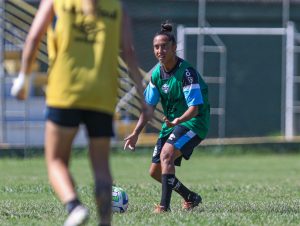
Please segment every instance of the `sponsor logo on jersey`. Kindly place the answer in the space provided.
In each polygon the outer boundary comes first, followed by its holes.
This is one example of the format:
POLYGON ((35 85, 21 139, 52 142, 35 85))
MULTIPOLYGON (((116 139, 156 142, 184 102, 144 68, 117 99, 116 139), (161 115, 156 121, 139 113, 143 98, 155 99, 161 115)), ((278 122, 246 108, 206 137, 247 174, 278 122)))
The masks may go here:
POLYGON ((185 74, 190 84, 194 83, 193 82, 193 78, 189 70, 186 69, 185 74))
POLYGON ((164 84, 162 87, 162 91, 167 94, 169 90, 169 85, 168 84, 164 84))
POLYGON ((187 78, 190 84, 194 83, 193 82, 193 77, 189 77, 187 78))
POLYGON ((191 76, 191 74, 189 70, 187 68, 185 71, 186 76, 189 76, 187 77, 191 76))

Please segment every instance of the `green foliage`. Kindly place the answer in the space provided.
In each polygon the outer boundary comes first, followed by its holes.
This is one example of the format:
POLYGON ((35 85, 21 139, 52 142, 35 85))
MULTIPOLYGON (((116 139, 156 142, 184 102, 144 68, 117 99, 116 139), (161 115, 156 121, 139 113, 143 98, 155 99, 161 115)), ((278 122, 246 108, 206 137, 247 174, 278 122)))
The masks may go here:
MULTIPOLYGON (((113 225, 119 226, 128 225, 164 225, 168 226, 179 225, 193 226, 200 225, 300 225, 300 205, 299 154, 287 155, 263 154, 241 155, 206 155, 197 151, 189 161, 183 161, 182 167, 176 169, 178 178, 191 189, 200 193, 203 198, 203 204, 191 212, 183 211, 181 207, 181 198, 174 191, 171 202, 172 212, 159 215, 153 214, 154 205, 160 201, 160 185, 148 176, 148 170, 151 160, 151 151, 143 151, 134 153, 114 152, 111 157, 111 164, 115 184, 125 189, 129 196, 129 210, 123 214, 114 214, 113 219, 113 225)), ((0 225, 62 225, 66 215, 64 208, 57 199, 48 183, 46 169, 43 158, 22 159, 10 158, 0 159, 0 225)), ((82 200, 91 209, 91 216, 88 225, 97 225, 97 218, 93 195, 93 182, 88 161, 85 153, 74 157, 71 164, 71 168, 76 181, 79 195, 82 200)))

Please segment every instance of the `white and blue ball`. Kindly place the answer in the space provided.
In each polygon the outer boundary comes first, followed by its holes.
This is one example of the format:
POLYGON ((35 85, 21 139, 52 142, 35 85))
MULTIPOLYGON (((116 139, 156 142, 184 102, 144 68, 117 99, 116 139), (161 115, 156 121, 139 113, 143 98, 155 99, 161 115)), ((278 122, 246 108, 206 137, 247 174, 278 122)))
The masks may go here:
POLYGON ((112 189, 112 212, 115 213, 123 213, 127 210, 128 206, 128 196, 125 190, 119 187, 113 186, 112 189))

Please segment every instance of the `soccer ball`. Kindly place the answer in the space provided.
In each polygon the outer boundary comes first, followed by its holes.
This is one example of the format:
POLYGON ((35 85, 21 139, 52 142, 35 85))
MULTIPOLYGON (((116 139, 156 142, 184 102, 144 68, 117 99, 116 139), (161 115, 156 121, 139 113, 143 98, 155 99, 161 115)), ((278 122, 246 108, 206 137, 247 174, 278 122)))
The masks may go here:
POLYGON ((124 189, 123 189, 119 187, 113 186, 112 189, 112 212, 115 213, 122 213, 126 211, 128 207, 128 196, 124 189))

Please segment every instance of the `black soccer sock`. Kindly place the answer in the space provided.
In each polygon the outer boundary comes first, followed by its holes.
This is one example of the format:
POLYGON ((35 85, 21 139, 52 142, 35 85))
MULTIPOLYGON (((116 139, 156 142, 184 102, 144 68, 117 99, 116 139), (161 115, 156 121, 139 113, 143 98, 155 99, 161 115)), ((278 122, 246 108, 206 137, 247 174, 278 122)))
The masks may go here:
POLYGON ((76 207, 82 203, 77 199, 79 198, 76 198, 66 203, 65 206, 68 213, 71 213, 74 208, 75 210, 75 206, 76 207))
POLYGON ((173 188, 174 192, 175 191, 184 198, 185 201, 192 201, 194 197, 194 195, 195 193, 191 191, 186 187, 175 177, 174 183, 172 188, 173 188))
POLYGON ((164 207, 167 212, 170 208, 170 205, 172 190, 173 185, 175 177, 175 175, 171 174, 162 174, 162 193, 160 205, 164 207))

